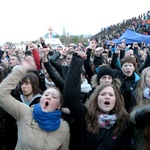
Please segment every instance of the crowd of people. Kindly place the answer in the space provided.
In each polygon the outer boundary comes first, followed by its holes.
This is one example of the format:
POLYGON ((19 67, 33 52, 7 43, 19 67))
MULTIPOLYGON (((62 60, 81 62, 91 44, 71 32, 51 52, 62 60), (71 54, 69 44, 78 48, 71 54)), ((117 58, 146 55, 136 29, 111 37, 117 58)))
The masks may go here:
POLYGON ((101 40, 110 40, 117 39, 128 29, 130 29, 138 33, 144 34, 146 35, 150 35, 150 11, 145 12, 147 13, 142 14, 137 17, 134 17, 127 20, 123 20, 122 22, 112 25, 109 26, 105 28, 102 28, 100 32, 95 35, 94 37, 99 38, 101 40))
MULTIPOLYGON (((40 37, 37 43, 28 42, 26 46, 26 51, 24 52, 4 44, 0 50, 0 140, 0 149, 3 150, 81 150, 150 150, 150 120, 149 122, 150 109, 150 43, 145 47, 144 41, 139 45, 136 41, 128 46, 124 38, 120 44, 115 44, 111 41, 109 46, 104 43, 103 39, 91 38, 87 46, 79 42, 77 46, 67 46, 65 47, 59 46, 55 49, 51 48, 50 44, 45 44, 44 38, 40 37)), ((110 35, 113 28, 110 27, 104 32, 110 35)), ((120 33, 116 29, 114 33, 120 33)))

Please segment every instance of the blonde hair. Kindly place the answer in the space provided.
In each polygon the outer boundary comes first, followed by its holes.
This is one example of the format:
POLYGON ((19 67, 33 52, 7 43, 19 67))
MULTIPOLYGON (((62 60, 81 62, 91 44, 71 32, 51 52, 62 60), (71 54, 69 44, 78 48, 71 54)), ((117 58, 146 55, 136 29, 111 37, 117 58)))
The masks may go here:
MULTIPOLYGON (((136 106, 132 109, 134 110, 141 107, 141 106, 145 104, 146 106, 145 99, 143 96, 143 92, 144 90, 147 86, 145 79, 147 75, 150 71, 150 67, 148 67, 146 68, 141 72, 140 79, 137 86, 136 91, 137 89, 137 93, 135 97, 136 99, 136 106)), ((150 142, 149 144, 150 138, 150 125, 147 125, 144 129, 144 140, 143 149, 145 150, 150 149, 150 142)))
POLYGON ((150 71, 150 67, 145 68, 141 73, 140 78, 140 79, 137 86, 136 90, 138 91, 136 95, 136 104, 138 105, 142 105, 144 101, 143 93, 144 89, 148 86, 147 85, 145 81, 145 79, 147 75, 150 71))

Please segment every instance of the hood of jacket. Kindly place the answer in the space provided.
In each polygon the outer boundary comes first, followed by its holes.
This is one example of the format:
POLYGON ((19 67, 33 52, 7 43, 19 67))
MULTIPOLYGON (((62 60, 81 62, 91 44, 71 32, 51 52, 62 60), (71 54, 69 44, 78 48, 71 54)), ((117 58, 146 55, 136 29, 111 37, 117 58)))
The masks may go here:
POLYGON ((32 99, 31 98, 30 102, 26 102, 24 95, 21 94, 20 97, 21 101, 25 104, 29 106, 32 102, 38 98, 41 98, 42 95, 38 93, 39 94, 34 95, 32 99))

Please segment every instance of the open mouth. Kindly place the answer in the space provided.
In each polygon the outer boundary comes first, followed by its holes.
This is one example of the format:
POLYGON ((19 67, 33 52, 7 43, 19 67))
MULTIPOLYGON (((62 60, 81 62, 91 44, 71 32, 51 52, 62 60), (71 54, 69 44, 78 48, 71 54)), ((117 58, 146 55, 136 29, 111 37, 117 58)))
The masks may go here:
POLYGON ((45 104, 46 108, 49 104, 48 101, 46 101, 45 104))
POLYGON ((111 103, 109 101, 105 101, 104 103, 105 105, 109 105, 111 103))

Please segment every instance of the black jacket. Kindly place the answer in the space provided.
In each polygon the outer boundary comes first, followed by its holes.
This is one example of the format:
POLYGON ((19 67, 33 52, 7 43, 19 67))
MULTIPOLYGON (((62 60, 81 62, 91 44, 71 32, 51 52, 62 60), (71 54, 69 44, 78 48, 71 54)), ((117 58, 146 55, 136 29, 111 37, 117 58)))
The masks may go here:
POLYGON ((140 78, 139 75, 135 72, 129 77, 125 76, 123 72, 122 72, 120 67, 116 64, 118 64, 117 60, 118 54, 114 54, 113 57, 111 66, 112 64, 114 71, 113 70, 114 75, 114 78, 118 78, 121 82, 121 86, 120 91, 124 98, 125 103, 125 107, 128 113, 130 111, 133 105, 132 106, 131 97, 131 93, 135 90, 137 85, 140 78))
POLYGON ((50 61, 46 62, 44 62, 44 66, 47 71, 47 72, 52 80, 56 86, 58 88, 60 88, 58 89, 62 92, 61 93, 63 92, 64 81, 65 83, 64 79, 60 78, 62 77, 57 74, 56 73, 53 67, 52 66, 50 61))
POLYGON ((128 113, 130 111, 133 105, 132 104, 131 97, 131 93, 136 89, 138 82, 140 78, 139 75, 134 72, 132 75, 133 76, 128 77, 124 75, 122 71, 119 71, 115 69, 114 72, 114 77, 119 79, 121 82, 121 87, 120 91, 124 98, 125 106, 125 107, 128 113))
POLYGON ((63 94, 66 106, 70 109, 71 115, 74 120, 73 124, 70 128, 71 137, 70 138, 70 150, 76 150, 74 149, 83 150, 129 150, 130 148, 130 132, 129 128, 126 128, 121 136, 115 137, 113 133, 115 125, 114 127, 113 127, 109 130, 104 129, 100 129, 98 134, 94 135, 88 132, 87 127, 85 120, 85 116, 87 112, 87 111, 86 107, 82 104, 80 102, 80 90, 81 92, 80 85, 80 77, 81 73, 82 65, 84 61, 83 59, 75 55, 74 55, 72 59, 65 82, 63 94))
POLYGON ((57 61, 57 60, 60 56, 61 55, 60 52, 57 52, 53 54, 50 58, 51 59, 49 59, 53 67, 56 68, 56 69, 62 78, 64 80, 65 80, 67 73, 69 67, 64 65, 62 65, 58 62, 57 61))

